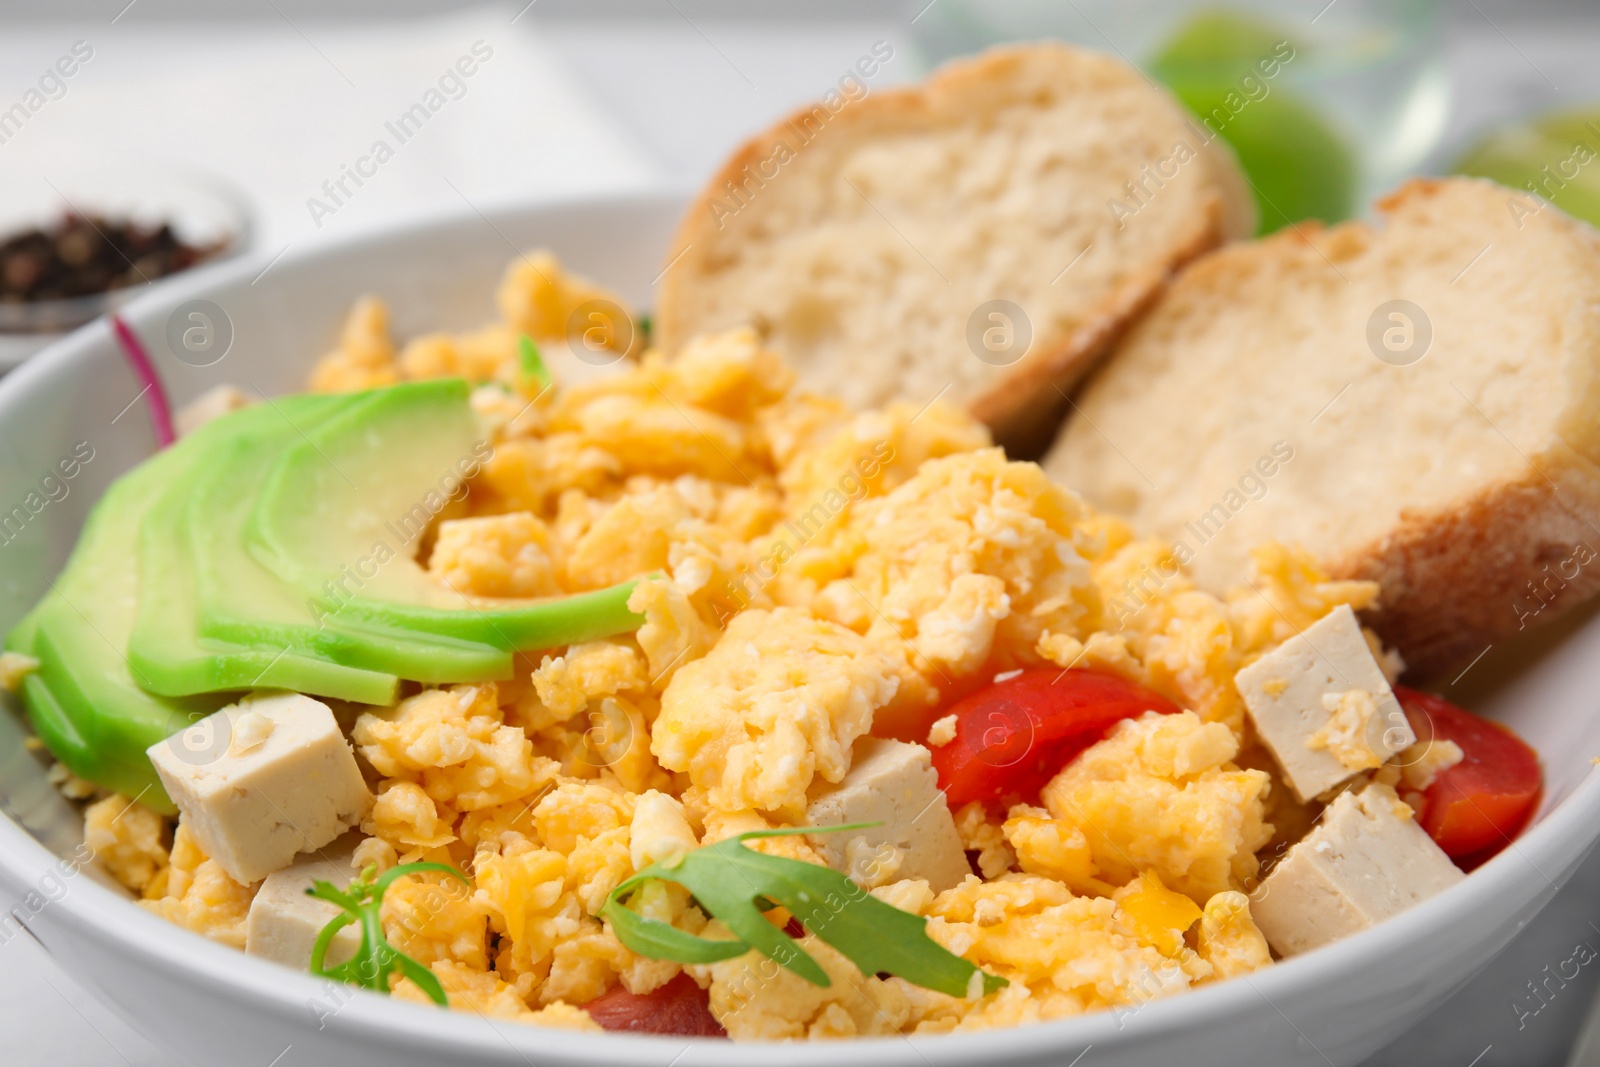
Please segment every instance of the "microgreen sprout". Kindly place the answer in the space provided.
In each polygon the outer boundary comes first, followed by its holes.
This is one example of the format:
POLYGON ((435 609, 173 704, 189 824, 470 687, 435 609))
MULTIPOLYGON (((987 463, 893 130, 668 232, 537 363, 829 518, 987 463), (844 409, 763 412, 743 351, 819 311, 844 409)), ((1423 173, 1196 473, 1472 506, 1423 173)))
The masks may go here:
POLYGON ((453 867, 438 863, 410 863, 397 866, 378 877, 375 866, 369 865, 342 891, 327 881, 319 880, 306 890, 307 895, 335 904, 344 911, 321 930, 313 946, 310 963, 311 973, 387 994, 389 990, 389 977, 397 971, 412 981, 438 1005, 447 1006, 447 997, 436 976, 418 961, 388 943, 381 923, 381 908, 384 892, 399 877, 426 871, 447 873, 470 887, 467 877, 453 867), (360 947, 350 961, 331 967, 325 966, 326 955, 333 939, 342 928, 358 923, 361 931, 360 947))
POLYGON ((553 383, 553 379, 536 344, 530 336, 522 335, 519 342, 519 358, 521 375, 524 379, 533 381, 541 389, 548 389, 553 383))
POLYGON ((625 946, 642 957, 703 964, 737 956, 754 949, 817 986, 828 987, 832 980, 812 957, 761 913, 781 904, 811 933, 843 954, 865 974, 892 973, 916 985, 957 996, 971 995, 975 983, 984 995, 1007 985, 1006 979, 985 973, 932 940, 926 933, 926 920, 877 899, 833 868, 749 850, 742 842, 760 838, 861 829, 877 823, 753 831, 693 850, 671 865, 651 864, 616 886, 601 911, 625 946), (689 890, 698 905, 730 930, 732 939, 706 939, 636 913, 625 902, 647 879, 675 882, 689 890))

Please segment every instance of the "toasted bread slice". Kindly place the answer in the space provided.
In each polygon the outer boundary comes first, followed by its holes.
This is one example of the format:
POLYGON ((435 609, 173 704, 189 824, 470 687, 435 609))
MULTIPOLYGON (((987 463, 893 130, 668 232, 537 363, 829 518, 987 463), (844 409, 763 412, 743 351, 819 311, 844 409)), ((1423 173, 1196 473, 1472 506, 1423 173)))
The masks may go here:
POLYGON ((1378 204, 1376 222, 1294 230, 1219 251, 1190 266, 1085 388, 1045 464, 1052 475, 1147 530, 1173 540, 1199 582, 1219 589, 1244 579, 1251 546, 1273 539, 1306 547, 1336 576, 1379 580, 1382 604, 1366 620, 1404 655, 1416 676, 1436 676, 1522 629, 1547 621, 1600 586, 1600 234, 1520 193, 1480 180, 1414 180, 1378 204))
POLYGON ((1061 394, 1130 318, 1148 304, 1176 267, 1225 240, 1254 230, 1254 205, 1229 148, 1187 117, 1172 97, 1119 60, 1060 44, 998 49, 942 68, 924 86, 843 97, 801 111, 739 148, 690 206, 669 256, 656 311, 660 340, 671 352, 697 333, 751 324, 797 368, 803 385, 867 408, 896 398, 928 401, 943 390, 1007 437, 1060 411, 1061 394), (1021 307, 1028 324, 989 318, 979 306, 998 298, 1021 307), (969 319, 977 339, 993 328, 983 359, 969 342, 969 319))

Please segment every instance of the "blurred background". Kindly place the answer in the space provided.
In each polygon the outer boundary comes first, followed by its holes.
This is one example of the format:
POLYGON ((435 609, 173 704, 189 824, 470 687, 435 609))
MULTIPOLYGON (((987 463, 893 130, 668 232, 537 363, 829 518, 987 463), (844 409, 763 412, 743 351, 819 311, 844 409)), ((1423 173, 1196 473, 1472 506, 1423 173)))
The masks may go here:
POLYGON ((1600 219, 1600 169, 1584 166, 1600 147, 1600 69, 1592 60, 1600 12, 1580 0, 587 0, 517 0, 490 6, 399 0, 56 0, 50 3, 0 0, 0 366, 12 365, 57 333, 106 310, 107 295, 205 259, 245 252, 274 256, 298 243, 428 213, 482 209, 509 200, 699 181, 740 138, 833 86, 880 40, 893 51, 867 88, 917 79, 940 60, 1005 40, 1055 37, 1118 53, 1173 89, 1210 131, 1233 143, 1255 186, 1264 231, 1306 218, 1345 219, 1408 173, 1462 170, 1537 189, 1566 210, 1600 219), (65 211, 88 216, 95 225, 67 225, 65 211))
MULTIPOLYGON (((1256 188, 1263 232, 1311 218, 1333 221, 1362 214, 1370 200, 1409 174, 1466 172, 1496 178, 1600 225, 1600 22, 1594 0, 518 0, 492 5, 392 0, 0 0, 0 371, 145 285, 202 261, 243 253, 266 265, 292 247, 430 215, 468 214, 513 201, 667 186, 689 191, 743 138, 836 85, 882 42, 892 54, 866 81, 870 90, 917 79, 942 60, 1010 39, 1060 38, 1118 54, 1170 87, 1208 129, 1232 143, 1256 188)), ((1566 1064, 1600 979, 1588 970, 1535 998, 1534 984, 1582 943, 1600 946, 1593 902, 1600 894, 1600 861, 1592 861, 1492 968, 1373 1064, 1566 1064)), ((30 1065, 171 1064, 63 975, 30 940, 0 943, 0 1061, 30 1065)))

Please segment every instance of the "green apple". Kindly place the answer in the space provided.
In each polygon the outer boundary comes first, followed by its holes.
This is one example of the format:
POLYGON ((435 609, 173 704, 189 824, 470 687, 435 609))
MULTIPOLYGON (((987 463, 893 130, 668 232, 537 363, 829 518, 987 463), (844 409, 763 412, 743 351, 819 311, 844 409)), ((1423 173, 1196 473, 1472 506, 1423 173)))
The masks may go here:
POLYGON ((1600 112, 1582 108, 1552 113, 1527 122, 1511 124, 1490 132, 1462 156, 1454 167, 1455 173, 1488 178, 1517 190, 1534 193, 1575 217, 1600 227, 1600 137, 1600 112))
POLYGON ((1306 47, 1266 21, 1224 9, 1201 12, 1182 25, 1150 60, 1149 67, 1210 131, 1231 145, 1250 183, 1258 208, 1258 232, 1265 234, 1306 218, 1335 222, 1348 217, 1353 209, 1358 178, 1353 152, 1334 126, 1315 108, 1296 96, 1282 84, 1283 55, 1304 56, 1306 47), (1275 60, 1276 74, 1267 76, 1261 64, 1275 60))

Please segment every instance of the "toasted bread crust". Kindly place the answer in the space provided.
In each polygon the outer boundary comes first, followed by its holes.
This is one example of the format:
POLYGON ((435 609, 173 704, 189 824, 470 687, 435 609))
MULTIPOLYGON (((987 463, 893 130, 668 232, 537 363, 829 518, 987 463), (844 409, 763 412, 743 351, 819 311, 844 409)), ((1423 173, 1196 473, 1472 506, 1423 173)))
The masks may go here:
POLYGON ((1363 613, 1363 620, 1405 657, 1408 679, 1444 680, 1495 645, 1554 619, 1600 591, 1600 472, 1574 456, 1574 465, 1564 470, 1530 470, 1523 479, 1491 486, 1452 509, 1422 514, 1407 513, 1389 535, 1327 564, 1334 577, 1377 580, 1381 590, 1379 605, 1363 613))
POLYGON ((1125 284, 1103 301, 1099 313, 1042 353, 1036 362, 1021 363, 968 402, 968 410, 978 419, 1013 438, 1025 438, 1042 429, 1048 432, 1060 422, 1053 414, 1066 407, 1067 392, 1095 363, 1160 297, 1178 270, 1236 236, 1225 231, 1222 220, 1228 209, 1220 199, 1208 206, 1212 221, 1163 265, 1151 264, 1136 279, 1125 284))
MULTIPOLYGON (((1254 203, 1229 149, 1220 140, 1205 144, 1175 101, 1114 59, 1059 44, 999 48, 940 68, 923 86, 883 89, 840 108, 814 136, 830 138, 833 144, 865 143, 885 129, 907 137, 973 115, 1026 104, 1028 95, 1042 85, 1108 87, 1127 93, 1132 81, 1149 99, 1140 101, 1178 129, 1186 129, 1205 191, 1200 204, 1181 231, 1168 234, 1165 246, 1098 299, 1094 308, 1063 327, 1047 309, 1029 309, 1037 326, 1032 346, 1024 358, 1008 366, 993 368, 970 388, 958 387, 953 397, 1009 441, 1047 436, 1066 403, 1064 393, 1151 302, 1178 268, 1228 240, 1247 235, 1254 227, 1254 203)), ((695 292, 708 281, 720 245, 729 240, 717 211, 727 203, 727 189, 748 183, 757 166, 796 141, 796 132, 817 110, 804 107, 739 146, 688 207, 668 253, 656 318, 660 343, 670 352, 706 327, 695 292)), ((738 213, 762 211, 759 195, 738 213)), ((805 375, 804 359, 786 352, 805 375)), ((823 390, 842 383, 812 381, 823 390)), ((1071 198, 1069 186, 1057 192, 1071 198)))
POLYGON ((1600 233, 1551 209, 1525 216, 1516 193, 1477 179, 1416 179, 1376 203, 1377 223, 1302 224, 1257 241, 1225 247, 1197 260, 1127 336, 1079 399, 1092 423, 1069 424, 1044 462, 1047 471, 1114 509, 1119 478, 1105 476, 1112 465, 1135 463, 1157 483, 1127 511, 1148 532, 1196 541, 1184 519, 1203 513, 1187 470, 1174 470, 1172 444, 1184 433, 1164 434, 1160 421, 1188 417, 1171 403, 1176 394, 1198 411, 1218 405, 1225 415, 1196 432, 1190 451, 1197 459, 1213 448, 1237 459, 1241 439, 1268 433, 1262 411, 1281 409, 1307 478, 1265 511, 1203 545, 1202 581, 1219 591, 1245 578, 1244 550, 1260 539, 1307 540, 1331 575, 1379 582, 1381 599, 1364 620, 1405 657, 1412 680, 1449 679, 1488 648, 1548 622, 1600 589, 1600 233), (1422 300, 1438 332, 1422 367, 1437 371, 1430 409, 1403 406, 1415 372, 1368 362, 1359 326, 1382 300, 1398 297, 1422 300), (1452 422, 1475 427, 1503 462, 1483 468, 1483 450, 1457 455, 1452 422), (1273 369, 1234 347, 1224 351, 1217 337, 1259 339, 1253 348, 1305 361, 1273 369), (1323 416, 1336 403, 1411 414, 1394 423, 1323 416), (1146 431, 1167 443, 1142 454, 1138 437, 1146 431), (1262 393, 1269 404, 1238 402, 1240 389, 1262 393), (1370 471, 1390 461, 1403 471, 1388 479, 1370 471), (1366 524, 1345 522, 1350 514, 1387 515, 1366 524), (1105 433, 1133 458, 1106 452, 1105 433), (1368 445, 1376 439, 1390 454, 1379 458, 1368 445), (1156 396, 1161 378, 1177 383, 1156 396))
MULTIPOLYGON (((1600 467, 1563 441, 1539 458, 1530 458, 1524 477, 1494 485, 1450 508, 1425 513, 1403 512, 1398 526, 1388 535, 1327 564, 1334 576, 1376 580, 1382 590, 1380 603, 1363 618, 1386 642, 1402 650, 1410 677, 1433 680, 1466 665, 1493 646, 1554 619, 1600 591, 1600 467)), ((1403 211, 1411 199, 1436 197, 1447 189, 1448 179, 1420 178, 1409 181, 1374 204, 1384 216, 1403 211)), ((1595 277, 1600 284, 1600 233, 1558 214, 1549 221, 1592 245, 1595 277)))

